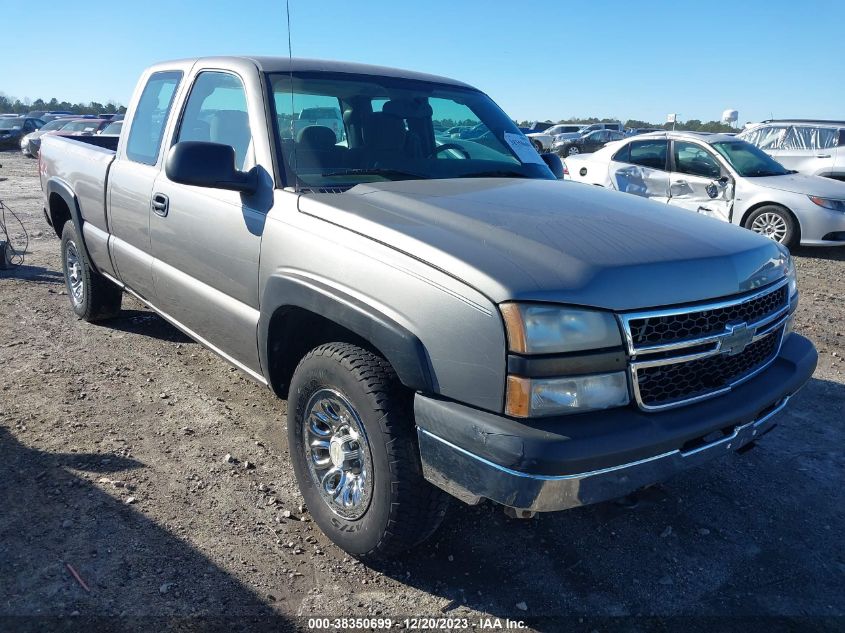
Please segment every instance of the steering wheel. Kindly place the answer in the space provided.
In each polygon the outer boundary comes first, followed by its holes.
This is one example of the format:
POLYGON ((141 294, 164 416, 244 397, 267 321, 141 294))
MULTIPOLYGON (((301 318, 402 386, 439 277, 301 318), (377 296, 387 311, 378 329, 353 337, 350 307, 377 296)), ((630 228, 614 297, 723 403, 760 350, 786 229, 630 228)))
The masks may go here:
POLYGON ((463 155, 464 159, 471 159, 470 154, 462 147, 456 144, 452 143, 446 143, 439 146, 432 152, 431 157, 435 156, 439 153, 443 151, 450 150, 455 150, 459 152, 463 155))

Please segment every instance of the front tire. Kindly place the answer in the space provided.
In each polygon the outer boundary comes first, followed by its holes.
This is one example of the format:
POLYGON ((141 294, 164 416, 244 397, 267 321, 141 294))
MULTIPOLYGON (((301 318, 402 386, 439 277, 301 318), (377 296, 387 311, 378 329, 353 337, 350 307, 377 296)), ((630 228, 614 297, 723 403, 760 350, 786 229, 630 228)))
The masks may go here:
POLYGON ((88 260, 74 225, 72 221, 66 221, 62 230, 61 249, 64 276, 68 293, 74 313, 81 319, 91 322, 99 321, 114 317, 121 309, 122 289, 95 271, 88 260))
POLYGON ((800 244, 800 229, 792 213, 785 208, 778 205, 766 205, 757 209, 746 218, 744 226, 752 231, 770 238, 792 249, 800 244))
POLYGON ((410 394, 403 389, 394 371, 385 359, 369 351, 347 343, 328 343, 309 352, 298 365, 290 385, 287 417, 289 449, 299 487, 315 522, 331 540, 348 553, 363 558, 386 558, 394 556, 420 543, 432 535, 444 518, 449 497, 423 478, 412 415, 410 394))
POLYGON ((569 156, 574 156, 580 154, 580 149, 576 146, 570 146, 566 151, 566 155, 569 156))
POLYGON ((538 153, 542 154, 544 150, 543 149, 543 145, 539 141, 532 139, 531 141, 538 153))

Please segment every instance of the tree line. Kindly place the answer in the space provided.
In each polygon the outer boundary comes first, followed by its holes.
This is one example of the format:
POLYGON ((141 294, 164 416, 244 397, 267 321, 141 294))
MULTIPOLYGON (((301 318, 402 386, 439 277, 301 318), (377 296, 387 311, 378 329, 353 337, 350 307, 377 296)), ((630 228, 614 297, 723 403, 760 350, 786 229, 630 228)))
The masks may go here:
MULTIPOLYGON (((710 121, 706 122, 696 119, 691 119, 686 121, 679 121, 674 124, 674 129, 678 130, 715 133, 736 132, 737 130, 730 125, 719 121, 710 121)), ((665 129, 669 130, 673 129, 673 123, 663 123, 657 124, 639 120, 628 120, 623 123, 626 128, 642 128, 665 129)), ((598 123, 615 122, 619 119, 587 117, 588 118, 573 118, 557 121, 558 124, 575 123, 584 123, 589 124, 598 123)), ((517 124, 521 127, 528 127, 530 122, 524 121, 517 124)), ((555 123, 550 120, 546 120, 545 123, 555 123)))
POLYGON ((0 94, 0 113, 17 114, 25 114, 31 111, 66 111, 75 114, 106 114, 125 113, 126 109, 124 106, 111 101, 105 104, 93 101, 88 103, 73 103, 66 101, 58 101, 55 97, 47 101, 40 98, 33 101, 26 99, 16 99, 0 94))

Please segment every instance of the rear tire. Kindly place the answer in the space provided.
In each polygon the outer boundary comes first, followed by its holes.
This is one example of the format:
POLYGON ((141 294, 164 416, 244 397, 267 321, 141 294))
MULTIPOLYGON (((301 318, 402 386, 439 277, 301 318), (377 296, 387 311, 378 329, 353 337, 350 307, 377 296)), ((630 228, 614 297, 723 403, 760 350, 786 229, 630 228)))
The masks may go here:
POLYGON ((88 260, 74 225, 72 221, 66 221, 62 230, 61 252, 65 282, 74 313, 81 319, 91 322, 99 321, 114 317, 121 309, 122 289, 95 271, 88 260))
POLYGON ((763 206, 757 209, 747 217, 744 223, 744 227, 754 232, 765 236, 786 246, 791 249, 799 245, 800 241, 800 227, 791 212, 782 206, 773 204, 763 206))
POLYGON ((542 143, 536 140, 532 139, 531 141, 537 151, 541 154, 544 152, 542 143))
POLYGON ((304 357, 295 371, 290 385, 287 417, 289 449, 299 487, 313 518, 322 531, 344 551, 361 558, 386 558, 394 556, 424 541, 434 533, 444 518, 449 496, 423 478, 412 414, 411 398, 386 360, 369 351, 347 343, 329 343, 317 347, 304 357))

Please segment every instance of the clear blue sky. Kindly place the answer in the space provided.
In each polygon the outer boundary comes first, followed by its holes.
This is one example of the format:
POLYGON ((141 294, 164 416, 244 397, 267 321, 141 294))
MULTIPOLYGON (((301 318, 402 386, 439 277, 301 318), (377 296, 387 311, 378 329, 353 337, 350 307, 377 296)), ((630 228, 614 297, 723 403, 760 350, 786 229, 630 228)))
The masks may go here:
MULTIPOLYGON (((727 107, 739 109, 741 121, 791 116, 845 119, 845 72, 840 68, 845 5, 842 0, 706 2, 671 1, 513 1, 291 0, 294 55, 374 63, 446 75, 466 81, 489 93, 514 119, 556 119, 578 116, 607 116, 662 122, 670 111, 683 119, 716 120, 727 107)), ((158 60, 214 54, 287 55, 284 0, 121 0, 103 3, 63 3, 61 7, 6 1, 3 13, 4 34, 0 44, 0 91, 11 97, 127 103, 141 69, 158 60)))

